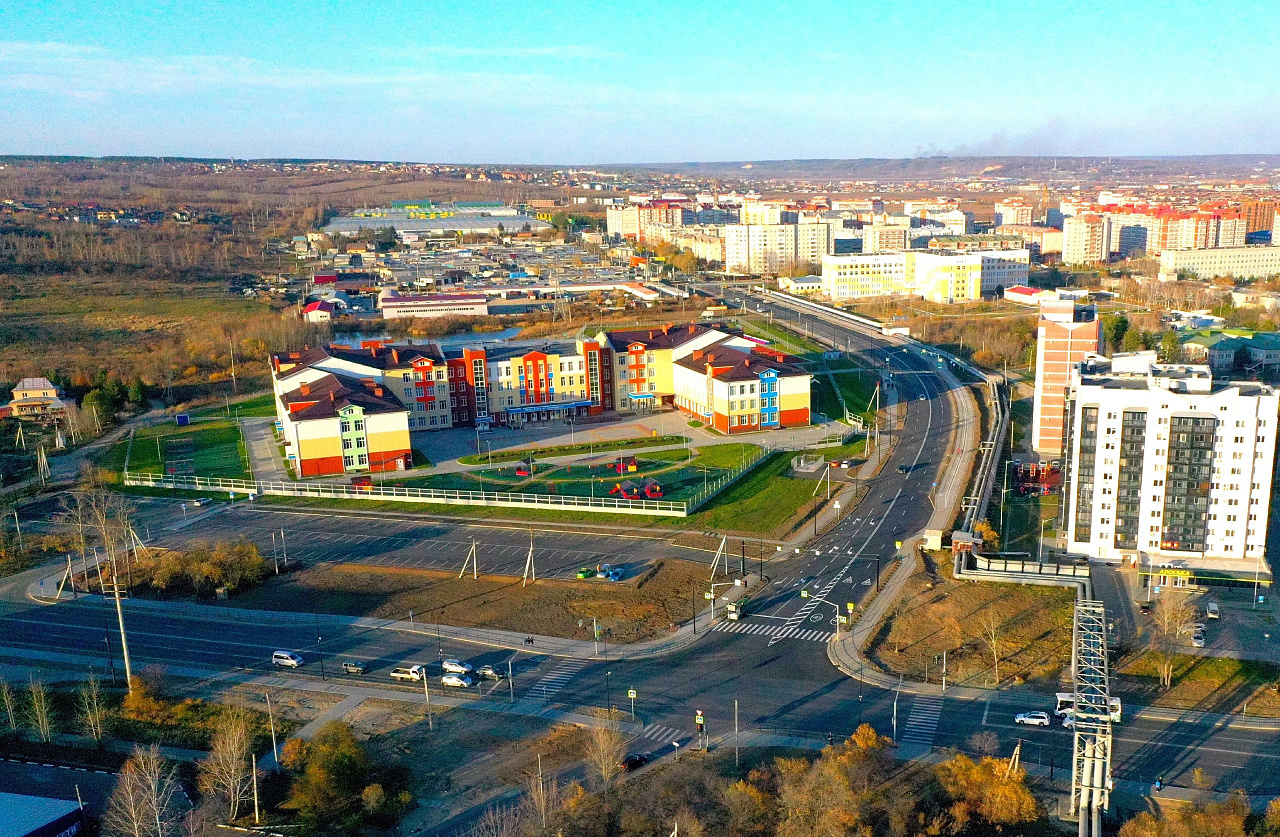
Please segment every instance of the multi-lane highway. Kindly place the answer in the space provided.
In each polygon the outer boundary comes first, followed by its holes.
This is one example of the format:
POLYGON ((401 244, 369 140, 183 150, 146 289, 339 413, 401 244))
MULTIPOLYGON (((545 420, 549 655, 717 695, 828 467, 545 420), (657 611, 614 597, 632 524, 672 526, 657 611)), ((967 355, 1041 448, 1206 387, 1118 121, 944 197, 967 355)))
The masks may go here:
MULTIPOLYGON (((483 684, 487 706, 500 709, 503 693, 549 705, 615 705, 627 710, 626 690, 637 690, 636 711, 645 728, 635 748, 657 755, 692 737, 694 712, 703 712, 713 737, 732 730, 735 700, 742 728, 845 737, 864 721, 914 747, 963 746, 975 731, 996 732, 1006 753, 1016 737, 1025 740, 1023 759, 1066 769, 1072 740, 1065 730, 1015 727, 1015 712, 1051 708, 1044 699, 996 695, 990 701, 901 695, 864 685, 832 668, 824 649, 836 610, 868 589, 877 572, 890 573, 895 544, 922 529, 933 512, 928 498, 943 460, 953 419, 943 380, 928 360, 867 333, 784 308, 776 301, 751 297, 746 301, 850 349, 866 367, 891 371, 906 415, 890 460, 856 509, 798 554, 775 557, 768 570, 770 585, 746 620, 705 630, 697 643, 665 656, 623 662, 545 657, 535 650, 502 650, 414 633, 300 619, 274 625, 261 617, 197 618, 127 606, 134 665, 159 664, 217 670, 247 669, 267 673, 272 649, 295 648, 309 659, 297 677, 317 678, 321 659, 332 679, 341 659, 360 659, 371 667, 358 682, 386 685, 391 666, 457 656, 504 670, 513 659, 514 684, 483 684)), ((528 542, 526 530, 320 514, 282 524, 283 514, 245 508, 213 517, 209 524, 249 536, 269 548, 271 533, 284 526, 297 550, 316 556, 455 568, 473 536, 482 543, 481 566, 494 570, 522 566, 528 542)), ((1230 723, 1129 710, 1116 735, 1115 770, 1118 779, 1182 781, 1198 766, 1222 788, 1241 787, 1253 793, 1280 793, 1280 734, 1242 719, 1230 723)), ((92 600, 44 607, 10 595, 0 603, 0 654, 59 652, 102 670, 110 659, 119 667, 119 646, 108 611, 92 600)), ((535 538, 548 555, 540 573, 549 574, 604 560, 641 560, 671 548, 659 541, 600 534, 538 533, 535 538)), ((174 520, 173 507, 153 503, 154 520, 174 520)))

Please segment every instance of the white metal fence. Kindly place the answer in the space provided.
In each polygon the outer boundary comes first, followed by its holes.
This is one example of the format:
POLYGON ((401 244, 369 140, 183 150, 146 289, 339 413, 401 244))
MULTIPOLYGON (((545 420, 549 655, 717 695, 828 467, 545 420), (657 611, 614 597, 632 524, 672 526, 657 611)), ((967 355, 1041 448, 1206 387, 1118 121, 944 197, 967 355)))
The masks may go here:
POLYGON ((173 476, 150 473, 123 473, 123 483, 127 486, 206 492, 224 491, 229 493, 311 498, 373 500, 438 504, 552 509, 607 513, 685 517, 757 465, 769 452, 759 448, 747 456, 739 467, 719 474, 688 500, 674 501, 612 497, 591 497, 513 492, 437 489, 387 485, 360 487, 333 483, 277 482, 191 476, 173 476))

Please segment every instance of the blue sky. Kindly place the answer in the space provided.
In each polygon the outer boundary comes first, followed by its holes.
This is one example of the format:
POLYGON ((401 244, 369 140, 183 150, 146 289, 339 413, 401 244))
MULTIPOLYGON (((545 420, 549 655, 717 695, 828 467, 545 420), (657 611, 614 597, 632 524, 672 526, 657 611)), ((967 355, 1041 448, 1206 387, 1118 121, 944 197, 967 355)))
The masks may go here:
POLYGON ((333 2, 121 2, 21 0, 0 5, 0 153, 319 157, 457 162, 604 163, 958 154, 1118 154, 1280 153, 1280 16, 1264 4, 1118 0, 1107 3, 1037 0, 973 2, 661 2, 333 2))

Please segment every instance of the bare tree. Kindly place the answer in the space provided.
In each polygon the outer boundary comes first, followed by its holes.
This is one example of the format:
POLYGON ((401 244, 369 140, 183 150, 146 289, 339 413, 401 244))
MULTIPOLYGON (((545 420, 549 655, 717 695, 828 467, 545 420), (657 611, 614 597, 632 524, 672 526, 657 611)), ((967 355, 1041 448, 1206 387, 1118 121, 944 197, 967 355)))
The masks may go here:
POLYGON ((29 700, 29 722, 40 740, 47 743, 51 740, 53 732, 53 721, 51 711, 50 697, 43 681, 31 678, 29 682, 28 696, 29 700))
POLYGON ((625 738, 612 722, 600 726, 592 727, 587 742, 587 762, 593 773, 599 777, 602 786, 607 787, 620 772, 619 763, 625 755, 625 738))
POLYGON ((541 828, 546 829, 551 818, 559 809, 561 802, 561 792, 557 780, 553 778, 548 779, 542 778, 537 775, 530 775, 529 780, 529 791, 525 801, 530 811, 530 816, 541 823, 541 828))
POLYGON ((91 673, 87 681, 77 689, 78 716, 85 733, 96 742, 100 741, 104 733, 104 725, 106 710, 101 697, 101 692, 97 679, 91 673))
POLYGON ((148 747, 136 747, 122 769, 102 820, 103 832, 110 837, 175 837, 183 832, 183 819, 178 802, 179 785, 174 767, 165 760, 156 744, 148 747))
POLYGON ((1177 652, 1177 647, 1180 637, 1190 633, 1195 613, 1189 594, 1176 589, 1161 594, 1155 604, 1152 614, 1155 633, 1153 650, 1161 683, 1166 688, 1171 687, 1177 652))
POLYGON ((987 730, 972 734, 967 741, 969 748, 973 751, 984 756, 993 756, 999 751, 999 739, 995 732, 987 730))
POLYGON ((199 774, 199 785, 201 790, 217 797, 226 805, 229 819, 233 820, 237 818, 241 804, 249 797, 252 785, 252 775, 250 765, 250 736, 248 718, 245 712, 236 707, 223 712, 213 735, 210 754, 201 764, 199 774))
POLYGON ((16 696, 13 688, 4 678, 0 677, 0 702, 3 706, 7 723, 11 732, 16 732, 18 728, 19 722, 16 703, 16 696))
POLYGON ((994 685, 998 686, 1000 682, 999 669, 1000 654, 1003 643, 1004 617, 996 607, 988 607, 983 612, 980 618, 979 623, 982 638, 992 654, 993 666, 994 685))
POLYGON ((89 589, 89 577, 86 557, 89 537, 93 530, 94 521, 87 495, 83 492, 72 492, 61 499, 62 511, 56 519, 71 530, 72 543, 80 558, 81 568, 85 578, 85 587, 89 589))
POLYGON ((514 837, 521 831, 521 819, 519 807, 496 805, 485 810, 476 823, 468 832, 469 837, 514 837))

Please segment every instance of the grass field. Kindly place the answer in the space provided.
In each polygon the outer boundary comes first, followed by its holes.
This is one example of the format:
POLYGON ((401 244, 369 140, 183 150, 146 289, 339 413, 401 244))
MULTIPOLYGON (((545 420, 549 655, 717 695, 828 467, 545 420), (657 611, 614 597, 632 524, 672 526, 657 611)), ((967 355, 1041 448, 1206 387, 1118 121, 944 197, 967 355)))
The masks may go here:
MULTIPOLYGON (((412 609, 423 623, 436 620, 453 626, 494 628, 534 634, 591 639, 591 619, 597 618, 608 642, 629 643, 657 636, 690 619, 695 601, 692 594, 705 584, 706 565, 667 558, 655 574, 639 587, 636 582, 645 576, 637 575, 629 582, 612 583, 589 580, 543 580, 523 588, 518 577, 492 576, 458 579, 454 573, 411 569, 327 563, 270 579, 264 584, 235 597, 234 606, 403 619, 412 609)), ((699 609, 705 605, 700 594, 696 600, 699 609)))
MULTIPOLYGON (((245 467, 246 453, 239 425, 235 421, 212 420, 198 422, 184 429, 168 424, 140 428, 135 432, 129 462, 130 472, 163 473, 162 451, 165 445, 176 441, 189 439, 194 442, 194 451, 189 455, 194 461, 196 476, 247 479, 249 475, 245 467)), ((116 457, 113 452, 108 458, 116 457)))
POLYGON ((190 413, 193 417, 216 416, 233 418, 237 416, 241 418, 256 417, 276 417, 276 397, 271 393, 265 393, 245 400, 228 405, 213 405, 195 410, 190 413))
POLYGON ((755 534, 779 533, 786 523, 810 501, 814 485, 812 481, 787 477, 792 454, 788 452, 777 452, 770 455, 751 472, 714 498, 700 510, 682 522, 690 528, 702 527, 721 532, 749 532, 755 534))

